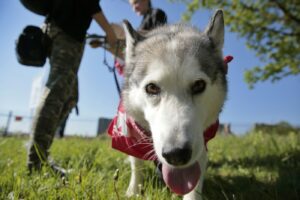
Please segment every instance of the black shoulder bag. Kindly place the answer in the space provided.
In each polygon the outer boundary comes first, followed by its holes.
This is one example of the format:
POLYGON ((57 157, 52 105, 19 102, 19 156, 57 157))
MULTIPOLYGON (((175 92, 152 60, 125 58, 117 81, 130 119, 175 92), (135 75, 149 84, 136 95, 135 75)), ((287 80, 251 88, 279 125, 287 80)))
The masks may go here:
MULTIPOLYGON (((17 59, 20 64, 28 66, 41 67, 45 64, 46 60, 51 44, 51 40, 47 34, 48 28, 47 26, 45 34, 40 27, 32 25, 27 25, 24 29, 20 35, 16 42, 16 51, 17 59)), ((48 15, 50 9, 49 0, 20 0, 23 5, 28 9, 33 12, 40 15, 48 15)), ((47 19, 46 22, 47 24, 47 19)))

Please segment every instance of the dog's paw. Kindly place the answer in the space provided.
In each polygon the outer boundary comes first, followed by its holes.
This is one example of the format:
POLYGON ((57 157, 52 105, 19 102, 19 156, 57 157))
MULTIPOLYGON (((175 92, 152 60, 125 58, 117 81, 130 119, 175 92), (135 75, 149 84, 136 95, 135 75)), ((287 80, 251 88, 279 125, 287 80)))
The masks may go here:
POLYGON ((132 184, 134 185, 130 185, 127 190, 126 192, 126 196, 129 197, 137 196, 137 195, 141 194, 142 188, 141 190, 142 186, 141 184, 132 184))
POLYGON ((183 200, 202 200, 202 197, 195 197, 197 198, 193 197, 183 197, 183 200))
POLYGON ((195 191, 192 191, 192 192, 188 194, 183 196, 183 200, 202 200, 203 199, 201 194, 195 191))

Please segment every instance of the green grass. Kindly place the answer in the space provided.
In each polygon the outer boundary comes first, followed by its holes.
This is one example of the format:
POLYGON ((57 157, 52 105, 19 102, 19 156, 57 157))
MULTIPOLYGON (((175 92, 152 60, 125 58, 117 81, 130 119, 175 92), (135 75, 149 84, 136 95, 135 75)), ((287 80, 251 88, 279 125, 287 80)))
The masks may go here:
MULTIPOLYGON (((35 173, 28 177, 26 167, 26 143, 29 138, 15 137, 0 137, 0 199, 96 199, 111 200, 119 199, 126 199, 124 195, 127 188, 130 175, 130 168, 126 160, 126 156, 110 148, 110 139, 105 137, 92 139, 71 137, 60 140, 56 139, 51 148, 51 156, 62 166, 73 170, 66 180, 52 174, 50 169, 46 168, 40 173, 35 173), (114 172, 119 169, 119 179, 114 182, 114 172), (117 194, 114 188, 115 183, 117 194)), ((290 133, 284 136, 253 133, 240 137, 231 136, 225 137, 219 136, 211 141, 208 146, 209 150, 209 164, 204 185, 203 194, 204 199, 215 200, 229 199, 238 200, 287 200, 300 199, 300 134, 290 133)), ((143 196, 136 197, 131 199, 143 199, 167 200, 172 199, 176 200, 181 198, 171 193, 156 180, 154 165, 148 161, 144 168, 146 178, 143 196)))

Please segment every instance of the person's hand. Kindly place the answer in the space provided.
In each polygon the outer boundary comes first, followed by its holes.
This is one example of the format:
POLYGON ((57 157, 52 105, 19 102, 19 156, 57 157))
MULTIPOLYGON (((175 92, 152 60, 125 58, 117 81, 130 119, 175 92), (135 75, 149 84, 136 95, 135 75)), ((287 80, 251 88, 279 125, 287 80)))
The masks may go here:
POLYGON ((117 45, 118 40, 115 33, 112 31, 108 33, 107 32, 107 36, 106 34, 107 41, 111 49, 115 49, 117 45))
POLYGON ((123 27, 119 24, 115 23, 111 23, 110 25, 114 32, 116 36, 119 40, 125 40, 125 35, 123 27))

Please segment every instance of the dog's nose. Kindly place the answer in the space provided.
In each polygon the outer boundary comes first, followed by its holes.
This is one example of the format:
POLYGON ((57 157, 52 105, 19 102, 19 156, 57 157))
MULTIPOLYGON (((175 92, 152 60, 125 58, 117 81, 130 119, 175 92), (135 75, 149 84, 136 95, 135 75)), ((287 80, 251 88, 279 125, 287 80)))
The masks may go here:
POLYGON ((175 148, 163 148, 162 155, 166 160, 168 163, 177 166, 186 164, 191 158, 192 152, 192 151, 189 145, 184 145, 183 147, 175 148))

